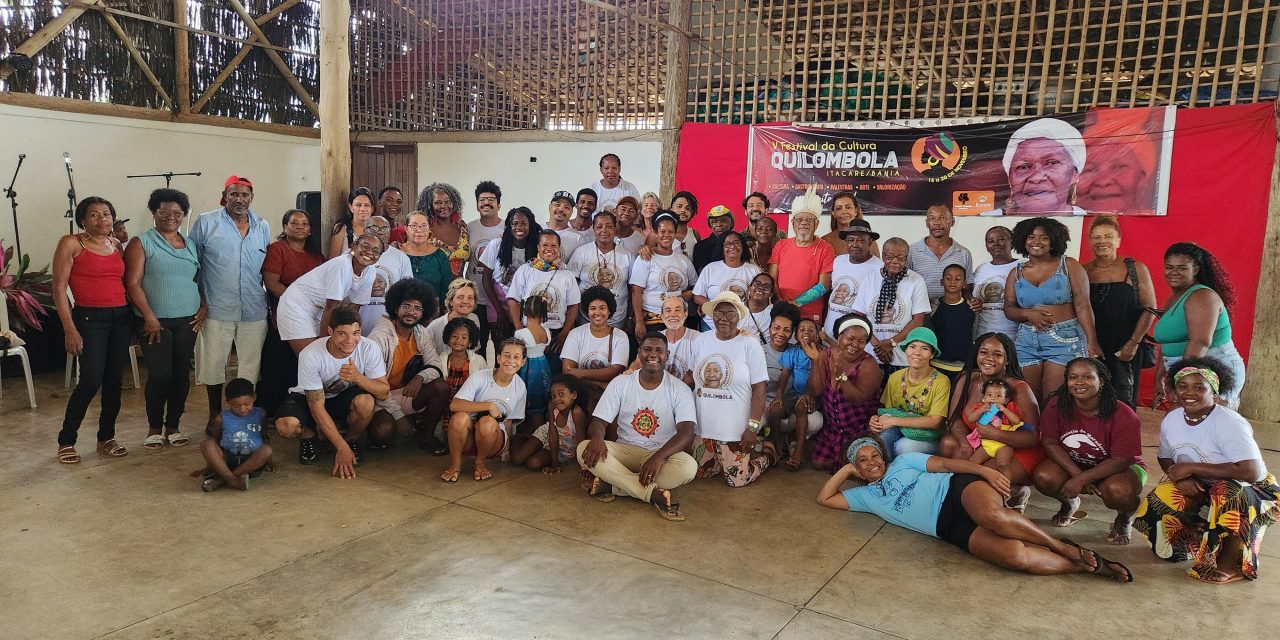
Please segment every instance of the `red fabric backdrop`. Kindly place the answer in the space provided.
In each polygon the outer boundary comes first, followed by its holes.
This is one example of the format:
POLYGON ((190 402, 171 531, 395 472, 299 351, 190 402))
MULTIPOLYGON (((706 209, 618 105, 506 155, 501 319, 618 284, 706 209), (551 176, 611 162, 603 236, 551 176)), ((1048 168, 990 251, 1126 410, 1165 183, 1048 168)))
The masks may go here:
MULTIPOLYGON (((1151 270, 1157 291, 1157 301, 1162 303, 1169 291, 1162 277, 1163 253, 1173 242, 1194 241, 1209 250, 1222 262, 1236 291, 1237 301, 1231 315, 1235 344, 1247 360, 1252 337, 1256 287, 1260 271, 1272 168, 1276 146, 1275 103, 1267 103, 1181 110, 1177 111, 1167 217, 1129 217, 1122 220, 1123 238, 1121 252, 1145 263, 1151 270)), ((722 201, 739 213, 747 182, 748 126, 690 123, 682 127, 675 179, 676 189, 693 192, 704 209, 722 201)), ((705 220, 699 218, 694 226, 705 233, 705 220)), ((1086 246, 1080 260, 1090 259, 1086 246)), ((1151 385, 1151 375, 1146 375, 1144 387, 1151 385)), ((740 229, 745 220, 737 220, 740 229)))

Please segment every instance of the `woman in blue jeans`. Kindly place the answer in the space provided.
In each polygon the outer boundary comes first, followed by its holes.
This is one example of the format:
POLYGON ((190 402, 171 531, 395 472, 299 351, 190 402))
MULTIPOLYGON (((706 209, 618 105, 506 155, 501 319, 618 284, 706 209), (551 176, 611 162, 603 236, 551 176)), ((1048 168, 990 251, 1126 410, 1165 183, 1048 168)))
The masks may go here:
POLYGON ((76 464, 82 460, 75 447, 78 431, 89 404, 100 388, 102 392, 96 452, 109 457, 127 456, 127 449, 115 441, 115 423, 120 407, 121 384, 130 346, 131 315, 126 300, 124 281, 125 267, 122 248, 112 235, 116 212, 108 200, 94 196, 83 199, 75 209, 75 223, 84 231, 64 236, 59 240, 53 260, 53 298, 64 332, 65 349, 70 354, 79 357, 80 376, 76 387, 69 398, 58 440, 57 460, 65 464, 76 464), (67 294, 69 288, 75 300, 74 308, 67 294))
POLYGON ((1005 316, 1019 324, 1015 340, 1017 357, 1027 382, 1042 405, 1062 384, 1067 364, 1076 357, 1103 357, 1097 341, 1090 298, 1088 275, 1078 261, 1065 255, 1070 237, 1069 230, 1062 223, 1048 217, 1035 217, 1018 222, 1012 233, 1013 249, 1027 257, 1026 261, 1010 272, 1006 284, 1004 300, 1005 316))
POLYGON ((137 236, 125 251, 126 287, 136 316, 135 322, 148 370, 145 395, 149 432, 143 446, 148 449, 161 449, 166 442, 175 447, 188 444, 189 438, 178 429, 190 386, 189 372, 197 333, 204 318, 205 312, 196 278, 200 264, 195 245, 179 229, 190 208, 187 194, 168 188, 154 190, 147 201, 154 220, 153 228, 137 236))

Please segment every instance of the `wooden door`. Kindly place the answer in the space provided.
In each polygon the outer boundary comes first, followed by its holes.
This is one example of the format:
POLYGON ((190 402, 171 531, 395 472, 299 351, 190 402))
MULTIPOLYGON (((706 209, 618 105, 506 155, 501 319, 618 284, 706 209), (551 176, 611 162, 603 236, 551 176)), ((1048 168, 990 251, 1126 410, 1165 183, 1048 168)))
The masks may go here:
POLYGON ((365 186, 377 194, 384 186, 394 186, 399 187, 404 197, 404 212, 412 211, 417 198, 417 166, 416 145, 359 145, 353 145, 352 164, 352 187, 365 186))

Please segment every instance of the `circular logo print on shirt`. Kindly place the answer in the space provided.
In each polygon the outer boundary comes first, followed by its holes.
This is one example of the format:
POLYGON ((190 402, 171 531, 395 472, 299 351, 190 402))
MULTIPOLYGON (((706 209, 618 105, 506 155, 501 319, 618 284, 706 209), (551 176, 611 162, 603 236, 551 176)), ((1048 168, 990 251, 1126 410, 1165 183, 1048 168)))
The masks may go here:
POLYGON ((559 318, 561 314, 560 304, 561 298, 561 293, 558 287, 555 286, 550 282, 535 285, 530 291, 529 296, 541 296, 547 303, 549 319, 553 316, 559 318))
POLYGON ((686 288, 687 280, 682 269, 667 267, 660 272, 659 285, 663 287, 667 292, 675 292, 682 291, 686 288))
POLYGON ((647 438, 651 438, 655 434, 659 427, 659 421, 655 412, 647 408, 636 411, 631 422, 632 429, 638 434, 647 438))
POLYGON ((370 296, 375 299, 384 298, 391 281, 391 275, 390 270, 381 265, 374 265, 374 279, 371 288, 370 296))
POLYGON ((726 290, 731 291, 735 294, 745 303, 747 298, 748 283, 745 282, 739 279, 732 279, 722 284, 720 290, 726 290))
POLYGON ((906 306, 905 301, 901 295, 896 295, 893 303, 885 308, 883 312, 877 320, 877 324, 891 324, 898 325, 905 324, 906 316, 906 306))
POLYGON ((598 285, 609 289, 613 288, 620 278, 619 274, 615 272, 611 266, 600 264, 590 269, 588 273, 590 277, 598 285))
POLYGON ((732 379, 732 364, 727 357, 722 354, 711 354, 698 363, 695 378, 702 388, 709 389, 719 389, 728 387, 732 379))
POLYGON ((601 351, 588 353, 584 355, 580 364, 582 368, 591 370, 607 368, 611 364, 608 360, 608 354, 601 351))
POLYGON ((858 292, 858 281, 851 277, 845 277, 841 278, 834 283, 830 301, 830 305, 848 306, 852 304, 856 297, 858 292))
POLYGON ((996 303, 1003 304, 1005 285, 995 280, 984 283, 979 287, 978 296, 985 304, 996 303))

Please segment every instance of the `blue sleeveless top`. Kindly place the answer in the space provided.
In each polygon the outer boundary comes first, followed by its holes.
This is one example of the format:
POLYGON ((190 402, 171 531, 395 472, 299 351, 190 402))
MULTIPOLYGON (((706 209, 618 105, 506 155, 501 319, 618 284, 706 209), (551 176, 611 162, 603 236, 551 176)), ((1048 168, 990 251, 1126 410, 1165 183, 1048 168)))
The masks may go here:
POLYGON ((1068 275, 1066 269, 1066 256, 1061 259, 1058 270, 1048 279, 1039 285, 1035 285, 1026 280, 1023 275, 1023 264, 1018 264, 1015 285, 1016 300, 1020 308, 1027 309, 1039 306, 1071 303, 1073 299, 1068 275))
POLYGON ((145 262, 141 285, 149 304, 157 318, 178 318, 195 315, 200 306, 200 292, 195 280, 200 264, 194 242, 184 234, 185 248, 176 250, 154 227, 136 237, 135 242, 140 242, 145 254, 145 262))

